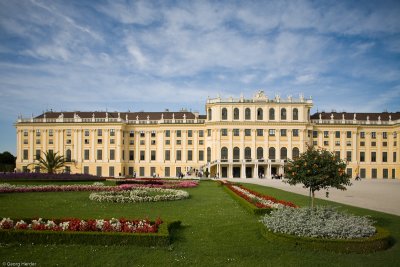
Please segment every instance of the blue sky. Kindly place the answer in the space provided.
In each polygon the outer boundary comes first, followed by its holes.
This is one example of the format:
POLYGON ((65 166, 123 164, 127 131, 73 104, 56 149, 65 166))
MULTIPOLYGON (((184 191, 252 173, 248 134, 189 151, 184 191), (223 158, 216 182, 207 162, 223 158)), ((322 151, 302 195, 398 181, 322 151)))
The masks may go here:
POLYGON ((140 111, 177 110, 181 108, 197 110, 204 114, 205 99, 216 95, 239 97, 241 93, 250 98, 257 90, 262 89, 271 97, 278 93, 282 97, 301 93, 314 98, 314 110, 364 112, 400 111, 400 1, 394 1, 202 1, 94 1, 0 0, 0 152, 7 150, 15 154, 15 131, 13 124, 20 114, 26 117, 40 115, 44 110, 67 111, 79 110, 140 111))

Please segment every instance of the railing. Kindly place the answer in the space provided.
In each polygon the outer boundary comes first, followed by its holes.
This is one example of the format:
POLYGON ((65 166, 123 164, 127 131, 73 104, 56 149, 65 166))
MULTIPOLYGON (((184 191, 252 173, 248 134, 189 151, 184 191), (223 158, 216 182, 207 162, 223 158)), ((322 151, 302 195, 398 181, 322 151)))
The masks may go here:
POLYGON ((378 120, 344 120, 326 119, 312 119, 311 121, 312 123, 321 124, 353 124, 358 125, 356 124, 365 125, 390 125, 399 124, 400 122, 400 120, 392 120, 388 121, 378 120))
MULTIPOLYGON (((237 163, 252 164, 258 164, 262 163, 267 164, 272 164, 274 163, 279 164, 283 164, 288 160, 278 159, 218 159, 220 160, 215 160, 210 162, 209 164, 210 166, 218 164, 233 164, 237 163)), ((208 165, 204 165, 205 167, 208 165)))

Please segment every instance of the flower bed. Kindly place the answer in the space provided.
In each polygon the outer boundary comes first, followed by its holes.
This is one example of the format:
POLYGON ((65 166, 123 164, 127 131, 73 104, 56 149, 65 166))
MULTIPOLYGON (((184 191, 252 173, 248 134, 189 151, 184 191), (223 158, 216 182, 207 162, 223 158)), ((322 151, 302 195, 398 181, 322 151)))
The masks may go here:
POLYGON ((179 200, 189 198, 189 193, 185 192, 187 191, 173 189, 151 188, 141 187, 143 188, 137 188, 130 190, 123 191, 117 192, 98 192, 90 194, 89 199, 94 201, 103 202, 133 203, 142 202, 149 202, 166 201, 179 200))
POLYGON ((46 244, 50 243, 61 244, 73 244, 77 243, 81 244, 110 245, 134 245, 145 246, 166 245, 170 244, 171 239, 170 234, 171 229, 179 227, 180 223, 179 221, 169 223, 163 222, 159 219, 153 222, 146 219, 137 220, 117 219, 84 220, 80 219, 57 219, 53 220, 35 219, 19 219, 13 220, 9 218, 4 218, 0 223, 0 238, 3 243, 12 243, 16 242, 31 243, 39 243, 46 244))
POLYGON ((127 179, 119 181, 116 182, 117 185, 124 186, 125 188, 136 187, 140 185, 143 185, 147 187, 160 188, 190 188, 199 186, 197 181, 177 180, 146 178, 137 178, 135 179, 127 179))
POLYGON ((125 189, 114 186, 108 186, 100 185, 96 183, 92 185, 17 185, 12 185, 4 183, 5 184, 0 184, 0 193, 15 193, 38 192, 57 192, 80 191, 120 191, 125 189))
POLYGON ((58 174, 38 173, 16 173, 13 172, 9 173, 0 173, 0 180, 9 181, 103 181, 107 179, 104 177, 100 177, 87 174, 74 174, 62 173, 58 174))
POLYGON ((220 181, 219 183, 223 186, 226 191, 244 207, 251 212, 258 215, 262 215, 269 212, 273 209, 285 206, 294 208, 298 206, 292 203, 287 201, 279 200, 270 196, 264 195, 261 194, 252 190, 248 189, 241 185, 236 185, 231 183, 227 181, 220 181))

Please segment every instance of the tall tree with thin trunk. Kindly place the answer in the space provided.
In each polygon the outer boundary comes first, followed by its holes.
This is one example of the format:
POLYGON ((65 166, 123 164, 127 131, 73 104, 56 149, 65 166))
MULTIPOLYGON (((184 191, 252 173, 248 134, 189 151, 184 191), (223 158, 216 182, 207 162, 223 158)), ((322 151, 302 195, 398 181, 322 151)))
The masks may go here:
POLYGON ((56 155, 59 153, 55 153, 51 150, 47 152, 44 152, 44 157, 40 157, 38 161, 40 162, 36 165, 39 166, 41 170, 43 170, 50 174, 51 174, 55 173, 58 169, 63 168, 65 165, 66 160, 65 160, 64 156, 60 155, 56 155))
POLYGON ((303 184, 305 188, 309 188, 311 200, 311 207, 314 207, 314 203, 315 191, 318 191, 322 189, 336 188, 342 190, 346 190, 346 186, 351 186, 350 177, 345 171, 347 165, 345 161, 341 159, 331 152, 324 149, 317 149, 312 146, 308 146, 307 150, 298 157, 292 160, 289 160, 285 167, 285 181, 291 185, 295 185, 299 183, 303 184))

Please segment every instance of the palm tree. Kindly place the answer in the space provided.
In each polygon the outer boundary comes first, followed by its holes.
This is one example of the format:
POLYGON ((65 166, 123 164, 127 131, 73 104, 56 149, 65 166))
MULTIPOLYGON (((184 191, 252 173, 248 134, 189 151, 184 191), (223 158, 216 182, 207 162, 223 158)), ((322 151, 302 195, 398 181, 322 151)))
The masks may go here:
POLYGON ((47 173, 52 174, 56 172, 59 169, 64 167, 66 161, 64 157, 65 156, 56 155, 59 153, 55 153, 51 150, 47 152, 44 152, 44 157, 40 157, 39 162, 37 165, 38 166, 43 170, 47 171, 47 173))

